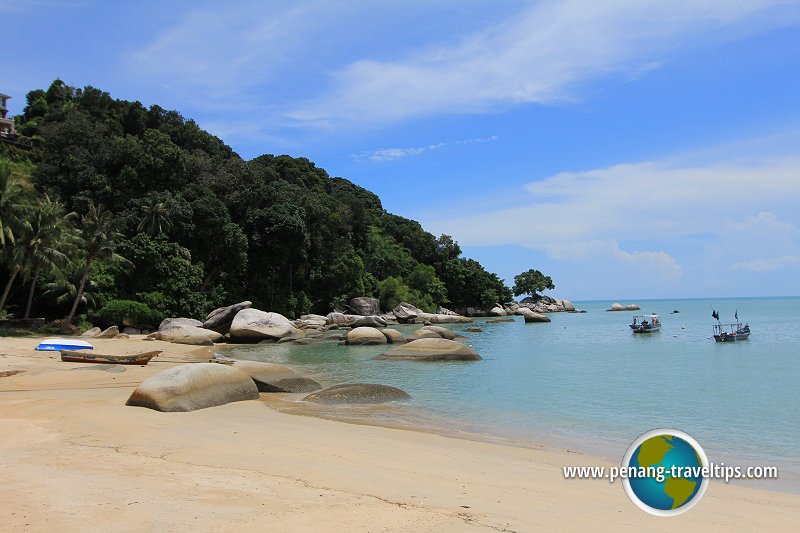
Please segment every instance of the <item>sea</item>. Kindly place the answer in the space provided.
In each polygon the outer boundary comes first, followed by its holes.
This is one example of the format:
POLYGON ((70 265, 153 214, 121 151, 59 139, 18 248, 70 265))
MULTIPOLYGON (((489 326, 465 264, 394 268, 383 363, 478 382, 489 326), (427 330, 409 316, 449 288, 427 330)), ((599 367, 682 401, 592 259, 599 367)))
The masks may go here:
MULTIPOLYGON (((594 454, 618 462, 634 439, 653 428, 675 428, 696 438, 713 464, 779 467, 779 479, 759 485, 772 490, 800 492, 800 297, 770 298, 663 299, 630 301, 642 307, 636 312, 607 312, 613 301, 573 302, 583 313, 551 313, 551 323, 525 324, 520 316, 507 323, 489 323, 482 317, 467 325, 448 325, 483 357, 483 361, 430 363, 372 360, 391 346, 345 346, 330 342, 308 345, 241 345, 228 347, 225 353, 231 357, 285 364, 327 385, 342 383, 380 383, 400 388, 411 394, 412 400, 383 407, 338 407, 320 415, 357 422, 412 427, 470 438, 491 439, 512 444, 550 447, 594 454), (713 310, 718 311, 723 323, 738 321, 749 324, 753 333, 747 341, 719 344, 712 339, 713 310), (656 334, 633 334, 628 326, 634 314, 659 313, 663 329, 656 334), (469 326, 480 326, 482 333, 464 332, 469 326)), ((407 335, 414 326, 396 327, 407 335)))

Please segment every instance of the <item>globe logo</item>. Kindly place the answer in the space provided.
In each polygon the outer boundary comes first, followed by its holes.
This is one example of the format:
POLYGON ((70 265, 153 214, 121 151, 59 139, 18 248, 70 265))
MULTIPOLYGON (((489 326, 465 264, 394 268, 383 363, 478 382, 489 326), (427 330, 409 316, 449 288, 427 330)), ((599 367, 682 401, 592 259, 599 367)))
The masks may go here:
POLYGON ((623 459, 622 466, 628 468, 628 477, 622 480, 624 488, 631 501, 641 509, 651 514, 659 516, 674 516, 686 512, 699 502, 708 485, 708 477, 703 476, 702 470, 709 467, 706 454, 694 438, 684 432, 673 429, 657 429, 648 432, 636 439, 628 449, 623 459))

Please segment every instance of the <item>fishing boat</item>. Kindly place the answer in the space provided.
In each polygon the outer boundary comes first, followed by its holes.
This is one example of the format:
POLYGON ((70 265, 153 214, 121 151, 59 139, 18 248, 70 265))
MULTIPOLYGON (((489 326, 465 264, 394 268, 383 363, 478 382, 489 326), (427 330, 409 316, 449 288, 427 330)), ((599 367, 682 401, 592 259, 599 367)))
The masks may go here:
POLYGON ((637 315, 633 317, 632 322, 629 326, 633 333, 651 333, 660 331, 661 325, 658 314, 651 314, 649 315, 637 315))
POLYGON ((745 323, 743 326, 739 321, 738 314, 738 308, 735 312, 735 316, 736 322, 727 324, 720 323, 720 314, 716 310, 712 308, 712 318, 717 319, 717 324, 713 325, 713 337, 716 342, 734 342, 748 339, 751 333, 749 324, 745 323))
POLYGON ((151 359, 160 354, 161 350, 127 355, 109 355, 70 350, 61 350, 61 360, 67 362, 94 363, 132 365, 147 365, 151 359))
POLYGON ((719 323, 713 326, 713 337, 716 342, 734 342, 748 339, 751 333, 749 324, 736 323, 726 324, 719 323))
POLYGON ((42 341, 37 345, 36 350, 43 351, 80 350, 92 350, 93 346, 85 340, 62 338, 50 338, 42 341))

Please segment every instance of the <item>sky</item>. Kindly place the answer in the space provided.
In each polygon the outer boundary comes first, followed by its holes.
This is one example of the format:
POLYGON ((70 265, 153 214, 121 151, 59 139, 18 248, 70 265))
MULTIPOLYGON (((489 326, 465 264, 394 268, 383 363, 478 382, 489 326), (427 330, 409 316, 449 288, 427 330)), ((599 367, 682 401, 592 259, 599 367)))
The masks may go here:
POLYGON ((380 195, 386 210, 421 222, 429 232, 454 236, 466 253, 512 284, 514 275, 534 267, 551 276, 557 288, 547 294, 575 300, 800 295, 800 0, 718 0, 488 1, 480 0, 292 1, 164 1, 0 0, 0 13, 6 30, 0 64, 0 92, 11 95, 10 112, 21 113, 25 93, 60 78, 71 86, 95 86, 118 98, 175 109, 222 139, 246 160, 267 153, 306 157, 334 176, 342 176, 380 195))

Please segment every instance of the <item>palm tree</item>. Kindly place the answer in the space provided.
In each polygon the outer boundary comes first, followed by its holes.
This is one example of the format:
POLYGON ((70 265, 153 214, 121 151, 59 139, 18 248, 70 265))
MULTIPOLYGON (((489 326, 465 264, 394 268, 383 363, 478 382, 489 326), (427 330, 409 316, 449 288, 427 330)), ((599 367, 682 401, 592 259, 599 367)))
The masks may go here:
POLYGON ((24 315, 24 319, 29 317, 35 291, 40 274, 44 273, 48 278, 63 278, 63 269, 69 265, 70 261, 69 253, 75 244, 74 235, 67 220, 64 207, 61 202, 52 200, 46 194, 34 208, 28 221, 28 230, 18 245, 24 250, 23 254, 24 260, 21 268, 24 278, 31 283, 24 315))
MULTIPOLYGON (((120 262, 131 263, 114 252, 123 235, 118 231, 119 221, 101 205, 96 205, 90 200, 86 214, 80 216, 80 225, 79 238, 83 253, 81 275, 75 299, 69 313, 63 322, 64 327, 69 326, 73 320, 91 274, 95 261, 100 260, 111 262, 120 262)), ((72 217, 76 218, 78 214, 72 213, 72 217)))
POLYGON ((137 232, 145 232, 152 236, 156 236, 171 229, 172 224, 169 218, 172 213, 170 202, 170 198, 164 198, 156 193, 149 193, 138 203, 145 215, 137 227, 137 232))
POLYGON ((21 181, 14 175, 10 163, 6 161, 0 161, 0 246, 6 247, 7 242, 13 244, 15 240, 15 234, 24 229, 26 217, 31 197, 31 190, 25 187, 21 181))

